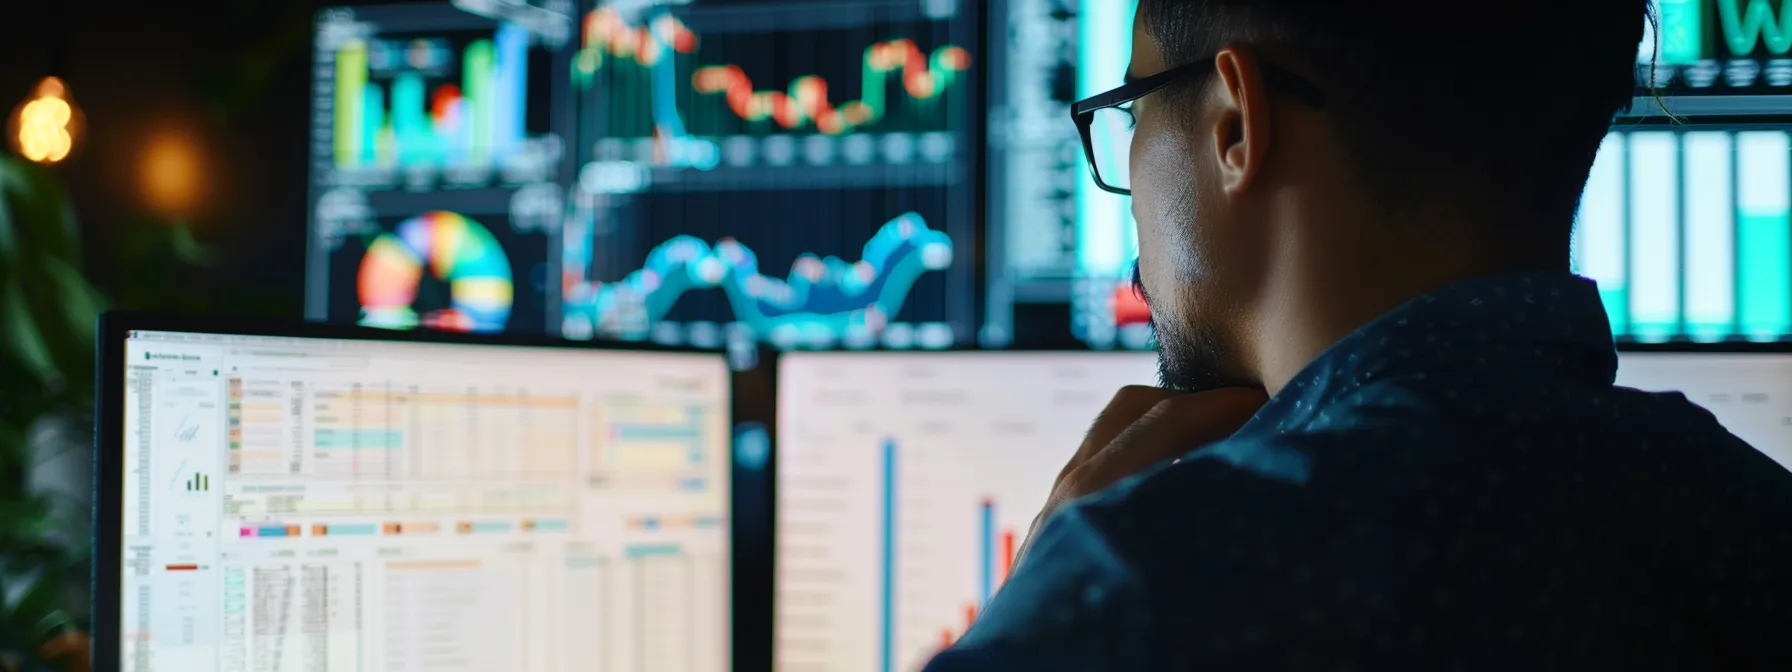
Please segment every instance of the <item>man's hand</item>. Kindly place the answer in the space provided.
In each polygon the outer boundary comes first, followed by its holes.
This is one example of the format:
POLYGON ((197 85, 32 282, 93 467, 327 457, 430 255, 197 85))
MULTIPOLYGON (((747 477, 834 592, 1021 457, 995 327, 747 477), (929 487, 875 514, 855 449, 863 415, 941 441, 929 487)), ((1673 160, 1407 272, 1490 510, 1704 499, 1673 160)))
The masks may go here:
POLYGON ((1177 457, 1204 445, 1227 438, 1245 424, 1268 399, 1264 390, 1255 388, 1226 388, 1182 395, 1158 387, 1130 386, 1121 389, 1097 418, 1079 448, 1059 474, 1045 508, 1037 516, 1017 557, 1024 556, 1041 526, 1058 507, 1071 500, 1100 491, 1163 460, 1177 457))

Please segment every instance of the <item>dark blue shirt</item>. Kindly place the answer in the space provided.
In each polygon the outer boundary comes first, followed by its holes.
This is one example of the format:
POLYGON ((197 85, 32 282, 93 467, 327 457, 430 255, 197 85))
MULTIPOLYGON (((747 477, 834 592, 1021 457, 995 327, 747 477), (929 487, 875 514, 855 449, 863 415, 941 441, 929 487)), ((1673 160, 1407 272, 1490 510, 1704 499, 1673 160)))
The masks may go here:
POLYGON ((1612 386, 1618 363, 1605 313, 1593 283, 1563 274, 1526 273, 1475 279, 1411 301, 1335 344, 1288 384, 1238 434, 1064 507, 1043 526, 1033 547, 963 639, 933 660, 927 671, 1234 669, 1388 670, 1727 669, 1792 667, 1792 474, 1723 429, 1709 413, 1676 394, 1647 393, 1612 386))

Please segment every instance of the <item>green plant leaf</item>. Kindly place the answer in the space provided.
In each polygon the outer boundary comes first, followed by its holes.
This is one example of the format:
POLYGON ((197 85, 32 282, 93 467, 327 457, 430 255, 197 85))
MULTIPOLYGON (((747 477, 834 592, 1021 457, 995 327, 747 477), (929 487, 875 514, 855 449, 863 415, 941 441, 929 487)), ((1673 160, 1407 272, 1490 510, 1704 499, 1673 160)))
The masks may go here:
POLYGON ((39 166, 17 159, 9 159, 7 170, 0 174, 0 191, 4 191, 16 239, 15 250, 31 250, 31 256, 47 256, 73 261, 79 259, 79 240, 73 217, 73 210, 63 187, 55 174, 39 166))
POLYGON ((64 613, 61 617, 64 594, 60 577, 48 572, 40 572, 27 578, 31 583, 12 607, 12 617, 7 625, 31 633, 29 644, 33 652, 47 640, 47 634, 40 629, 47 623, 52 624, 67 618, 64 613))
POLYGON ((177 224, 169 228, 169 240, 176 258, 183 262, 194 266, 207 267, 215 265, 217 261, 217 255, 207 246, 194 237, 189 227, 183 224, 177 224))
POLYGON ((103 300, 83 275, 72 265, 61 260, 47 260, 44 269, 45 273, 59 284, 63 300, 67 302, 66 314, 78 320, 76 331, 88 334, 90 339, 96 328, 96 318, 105 309, 103 300))
POLYGON ((17 160, 0 153, 0 272, 12 267, 14 259, 16 259, 18 246, 18 236, 9 205, 8 189, 5 185, 11 181, 10 175, 16 171, 15 164, 17 160))
POLYGON ((24 368, 41 383, 48 384, 59 380, 60 375, 20 285, 16 280, 8 283, 0 293, 0 339, 24 368))

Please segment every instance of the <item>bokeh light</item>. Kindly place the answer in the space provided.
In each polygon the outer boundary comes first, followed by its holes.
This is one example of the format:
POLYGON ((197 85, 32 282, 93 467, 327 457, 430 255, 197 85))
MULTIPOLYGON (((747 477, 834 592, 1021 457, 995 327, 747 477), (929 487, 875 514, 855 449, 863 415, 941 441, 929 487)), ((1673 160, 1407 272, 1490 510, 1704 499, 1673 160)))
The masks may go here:
POLYGON ((66 85, 59 78, 49 77, 41 81, 24 103, 14 110, 8 125, 8 141, 19 154, 30 161, 49 164, 62 161, 70 155, 79 136, 82 115, 74 103, 66 85))

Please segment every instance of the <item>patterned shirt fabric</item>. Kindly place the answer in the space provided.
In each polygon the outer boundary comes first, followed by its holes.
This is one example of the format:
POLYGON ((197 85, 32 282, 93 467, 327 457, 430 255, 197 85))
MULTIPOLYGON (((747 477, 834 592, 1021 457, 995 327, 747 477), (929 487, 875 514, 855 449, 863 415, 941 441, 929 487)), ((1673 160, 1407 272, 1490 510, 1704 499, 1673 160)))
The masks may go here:
POLYGON ((1792 669, 1792 474, 1721 427, 1711 414, 1676 393, 1648 393, 1613 386, 1618 362, 1607 317, 1593 283, 1566 274, 1521 273, 1477 278, 1414 300, 1341 340, 1314 361, 1235 435, 1068 505, 1055 514, 968 633, 926 666, 927 671, 1235 669, 1389 670, 1792 669))

